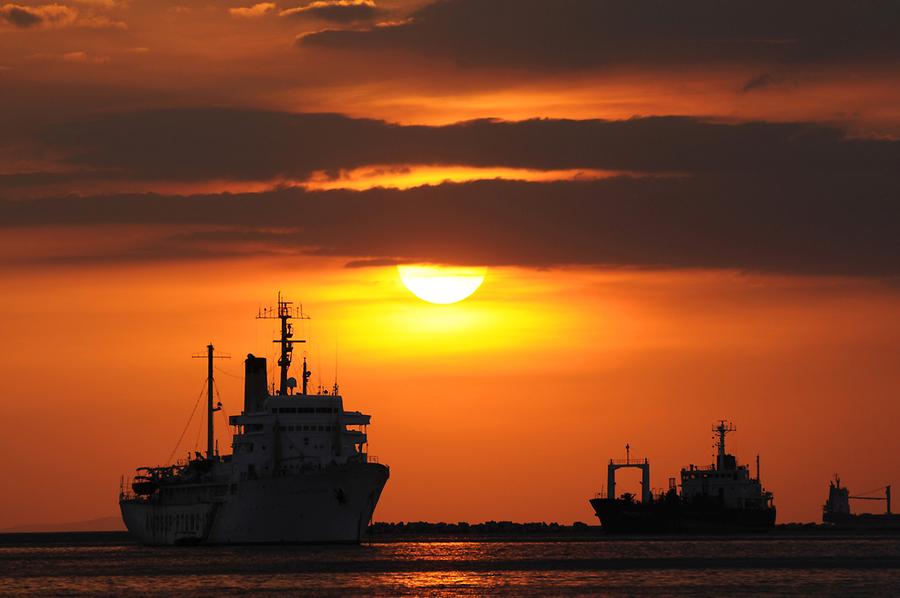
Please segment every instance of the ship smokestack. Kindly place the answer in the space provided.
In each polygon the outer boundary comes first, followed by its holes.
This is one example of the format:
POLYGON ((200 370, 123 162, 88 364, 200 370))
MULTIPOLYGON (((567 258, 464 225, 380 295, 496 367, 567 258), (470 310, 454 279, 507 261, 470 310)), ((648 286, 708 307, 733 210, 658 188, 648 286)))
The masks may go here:
POLYGON ((266 358, 255 357, 254 355, 248 354, 245 365, 244 413, 254 413, 262 410, 264 402, 268 395, 267 388, 267 371, 266 358))

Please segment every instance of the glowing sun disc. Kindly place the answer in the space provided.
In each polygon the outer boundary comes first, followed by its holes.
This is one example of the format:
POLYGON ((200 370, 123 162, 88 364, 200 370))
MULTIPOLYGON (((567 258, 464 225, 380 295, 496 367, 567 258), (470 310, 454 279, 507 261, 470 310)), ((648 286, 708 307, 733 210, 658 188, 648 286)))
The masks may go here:
POLYGON ((422 265, 398 265, 397 269, 401 280, 406 288, 416 296, 425 301, 436 304, 451 304, 464 300, 473 294, 484 282, 486 272, 486 268, 472 267, 453 267, 422 265))

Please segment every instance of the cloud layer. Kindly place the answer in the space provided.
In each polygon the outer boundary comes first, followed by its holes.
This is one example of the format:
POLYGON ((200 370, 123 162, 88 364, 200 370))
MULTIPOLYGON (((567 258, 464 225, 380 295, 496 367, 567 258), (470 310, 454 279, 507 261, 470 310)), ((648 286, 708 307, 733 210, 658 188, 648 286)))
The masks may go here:
POLYGON ((244 244, 252 243, 254 248, 348 257, 352 260, 456 262, 544 267, 570 264, 652 268, 720 268, 787 273, 896 277, 900 272, 900 235, 896 235, 896 222, 900 221, 900 181, 893 177, 815 175, 785 180, 777 175, 764 176, 743 174, 738 177, 714 174, 687 178, 619 178, 586 182, 533 183, 493 181, 420 187, 405 191, 391 190, 309 192, 296 188, 255 194, 178 196, 145 194, 0 202, 0 222, 7 227, 61 225, 160 225, 178 233, 157 246, 144 248, 142 255, 190 257, 194 253, 231 255, 244 244))
POLYGON ((158 225, 172 234, 165 247, 148 245, 144 256, 233 254, 236 247, 339 255, 353 261, 423 260, 537 266, 580 264, 638 267, 715 267, 786 272, 897 276, 898 249, 895 231, 900 163, 891 76, 900 61, 900 5, 892 0, 798 0, 788 3, 766 0, 440 0, 434 3, 327 0, 287 3, 230 1, 214 8, 198 2, 84 2, 76 4, 0 4, 1 47, 9 57, 0 68, 8 133, 0 139, 0 216, 5 227, 158 225), (363 169, 397 172, 414 167, 546 171, 602 171, 628 175, 606 180, 541 183, 486 181, 395 190, 317 192, 278 187, 363 169), (579 119, 479 120, 434 126, 396 124, 417 121, 391 108, 458 102, 466 114, 426 122, 447 122, 517 106, 519 101, 537 106, 513 115, 577 114, 579 119), (273 106, 307 107, 387 116, 383 119, 278 111, 273 106), (842 128, 855 120, 887 124, 871 137, 853 137, 842 128), (582 115, 639 113, 650 97, 654 116, 620 120, 584 119, 582 115), (759 106, 759 120, 737 121, 749 106, 759 106), (197 190, 230 189, 234 195, 186 195, 197 190), (317 31, 322 20, 345 25, 344 31, 317 31), (385 10, 397 22, 367 26, 385 10), (870 77, 866 85, 843 87, 850 77, 870 77), (667 80, 660 94, 645 81, 667 80), (140 195, 146 189, 167 190, 170 195, 140 195), (100 197, 98 189, 133 191, 100 197), (719 89, 718 100, 705 102, 709 89, 719 89), (727 115, 732 121, 713 120, 705 114, 727 115), (8 201, 41 193, 45 199, 8 201))
POLYGON ((620 121, 543 119, 514 122, 482 120, 443 126, 403 126, 370 119, 355 119, 333 114, 298 114, 253 110, 221 109, 182 109, 145 111, 101 116, 46 128, 41 138, 47 152, 64 155, 71 166, 141 179, 182 180, 230 179, 237 180, 303 179, 316 171, 334 171, 376 164, 447 164, 542 169, 588 168, 647 173, 734 173, 777 172, 789 177, 801 172, 896 172, 900 162, 900 142, 880 139, 853 139, 834 127, 810 123, 717 123, 689 117, 651 117, 620 121))
POLYGON ((318 0, 307 4, 281 11, 280 16, 285 17, 311 17, 337 23, 350 23, 374 19, 380 12, 373 0, 318 0))
POLYGON ((77 15, 77 10, 61 4, 50 4, 35 6, 28 6, 12 4, 0 5, 0 21, 4 21, 15 27, 22 28, 65 26, 75 22, 77 15))
POLYGON ((326 31, 301 38, 301 45, 369 50, 399 50, 445 58, 469 66, 493 66, 564 70, 641 64, 662 65, 697 63, 709 66, 717 62, 767 63, 812 62, 871 59, 896 61, 900 53, 900 5, 892 0, 869 0, 857 3, 840 0, 755 0, 670 2, 665 0, 439 0, 418 10, 409 21, 393 27, 376 28, 366 31, 326 31))

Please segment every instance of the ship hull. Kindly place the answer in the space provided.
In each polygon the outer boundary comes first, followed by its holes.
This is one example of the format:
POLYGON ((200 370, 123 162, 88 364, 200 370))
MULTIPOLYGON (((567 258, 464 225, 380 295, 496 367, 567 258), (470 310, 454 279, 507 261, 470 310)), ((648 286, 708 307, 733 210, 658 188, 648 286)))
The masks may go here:
POLYGON ((900 514, 876 514, 872 513, 858 514, 826 513, 823 517, 823 522, 837 529, 846 529, 855 530, 859 529, 872 530, 895 530, 900 531, 900 514))
POLYGON ((589 500, 603 529, 607 533, 629 534, 702 533, 726 533, 759 532, 774 529, 776 512, 774 507, 762 509, 741 509, 725 508, 715 504, 686 504, 674 501, 660 501, 646 504, 599 498, 589 500))
POLYGON ((219 485, 221 492, 211 492, 202 485, 184 489, 183 495, 163 502, 158 495, 145 499, 127 499, 119 502, 125 525, 139 542, 149 545, 308 543, 333 543, 358 544, 363 538, 389 474, 388 468, 375 462, 335 466, 290 476, 243 480, 229 485, 219 485))

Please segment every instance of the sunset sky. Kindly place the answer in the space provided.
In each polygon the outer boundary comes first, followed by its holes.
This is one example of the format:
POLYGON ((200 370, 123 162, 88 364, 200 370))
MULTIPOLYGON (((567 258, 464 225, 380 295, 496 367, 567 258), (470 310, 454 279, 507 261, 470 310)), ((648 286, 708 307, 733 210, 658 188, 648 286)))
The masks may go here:
MULTIPOLYGON (((651 461, 653 487, 662 488, 681 466, 711 462, 713 420, 733 420, 732 448, 744 464, 761 455, 763 484, 774 493, 779 521, 819 521, 830 478, 837 472, 854 494, 900 480, 900 4, 894 0, 342 0, 254 2, 195 0, 0 0, 0 420, 0 527, 115 516, 120 475, 167 460, 205 383, 205 363, 190 358, 210 341, 233 359, 218 363, 217 384, 228 416, 242 408, 242 360, 248 352, 274 357, 272 324, 253 317, 281 291, 313 316, 302 328, 315 385, 339 383, 347 408, 373 414, 369 448, 392 472, 375 516, 380 521, 596 521, 587 500, 605 484, 607 458, 624 456, 624 444, 651 461), (450 305, 432 305, 413 296, 397 276, 398 263, 487 268, 485 282, 469 299, 450 305)), ((175 457, 203 444, 195 418, 175 457)), ((639 474, 621 473, 620 489, 638 491, 639 474)), ((217 421, 223 453, 231 440, 223 418, 217 421)))

